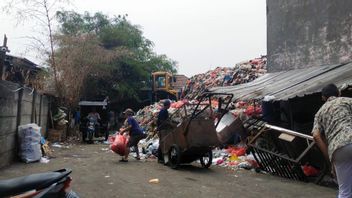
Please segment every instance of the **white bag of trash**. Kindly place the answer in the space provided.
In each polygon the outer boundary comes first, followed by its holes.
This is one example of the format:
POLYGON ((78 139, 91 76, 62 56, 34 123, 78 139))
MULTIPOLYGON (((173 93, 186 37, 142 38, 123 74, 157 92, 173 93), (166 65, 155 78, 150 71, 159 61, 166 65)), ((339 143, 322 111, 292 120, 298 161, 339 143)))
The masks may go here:
POLYGON ((22 125, 18 127, 19 147, 19 156, 21 160, 27 163, 38 161, 40 160, 42 156, 40 140, 41 138, 41 132, 40 134, 41 129, 42 128, 35 124, 25 124, 27 125, 22 125))

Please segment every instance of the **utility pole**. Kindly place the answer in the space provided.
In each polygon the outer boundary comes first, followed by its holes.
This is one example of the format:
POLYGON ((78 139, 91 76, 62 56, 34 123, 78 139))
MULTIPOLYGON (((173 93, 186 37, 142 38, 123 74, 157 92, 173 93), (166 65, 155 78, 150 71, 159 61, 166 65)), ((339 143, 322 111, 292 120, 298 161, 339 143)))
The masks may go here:
POLYGON ((6 52, 11 52, 8 50, 7 43, 7 38, 5 33, 3 41, 3 44, 4 45, 0 46, 0 80, 5 80, 5 68, 6 70, 5 64, 6 52))

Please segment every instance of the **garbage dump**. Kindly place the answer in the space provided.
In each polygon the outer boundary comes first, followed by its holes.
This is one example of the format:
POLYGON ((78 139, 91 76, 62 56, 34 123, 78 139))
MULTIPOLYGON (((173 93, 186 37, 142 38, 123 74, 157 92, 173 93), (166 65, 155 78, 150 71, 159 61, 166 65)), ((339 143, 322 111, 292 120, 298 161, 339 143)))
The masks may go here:
MULTIPOLYGON (((179 114, 185 111, 178 111, 179 108, 192 107, 184 104, 197 104, 197 99, 202 93, 215 86, 230 86, 250 82, 266 73, 266 55, 261 57, 239 63, 232 67, 218 67, 203 74, 199 74, 191 77, 184 89, 183 98, 178 101, 172 101, 169 113, 172 117, 172 121, 180 123, 185 115, 179 114)), ((229 106, 229 111, 226 116, 228 123, 220 122, 217 128, 218 136, 221 143, 231 145, 241 143, 241 140, 245 138, 243 133, 235 133, 233 123, 235 121, 235 129, 239 130, 241 125, 239 118, 245 119, 252 116, 259 116, 262 112, 260 104, 256 101, 234 101, 229 106)), ((155 158, 159 144, 159 140, 156 131, 156 121, 158 114, 162 107, 162 100, 138 111, 134 118, 139 122, 141 127, 148 135, 146 139, 140 142, 140 146, 144 155, 141 157, 150 158, 155 158)), ((222 149, 214 150, 214 158, 213 163, 216 165, 234 168, 243 167, 241 168, 258 167, 251 155, 247 157, 245 153, 239 153, 242 155, 236 155, 232 150, 236 150, 233 146, 226 149, 222 149)), ((213 111, 217 111, 219 101, 213 100, 211 105, 213 111)), ((246 147, 241 145, 240 149, 243 151, 246 147)), ((191 113, 191 108, 187 110, 191 113)), ((214 123, 217 121, 214 117, 214 123)))
MULTIPOLYGON (((216 86, 228 86, 245 83, 249 82, 266 73, 266 56, 261 56, 261 57, 239 63, 232 67, 219 67, 213 70, 211 70, 203 74, 199 74, 192 77, 184 89, 184 98, 178 102, 173 101, 169 110, 170 115, 178 109, 182 107, 186 103, 191 103, 196 104, 197 102, 196 98, 200 96, 206 90, 216 86)), ((155 120, 157 117, 158 113, 162 107, 162 102, 159 102, 145 107, 137 112, 135 116, 136 120, 139 122, 141 127, 151 136, 155 135, 155 120)), ((234 101, 230 106, 230 111, 236 118, 240 116, 257 116, 261 114, 261 108, 260 103, 253 101, 234 101)), ((218 101, 214 100, 212 104, 215 108, 218 104, 218 101)), ((174 116, 175 120, 180 117, 174 116)))
POLYGON ((184 97, 187 99, 192 99, 200 95, 204 91, 213 87, 226 86, 231 86, 250 82, 261 76, 267 72, 266 67, 266 63, 267 61, 266 56, 261 56, 260 58, 256 58, 248 61, 244 61, 235 65, 234 67, 218 67, 205 73, 196 75, 190 78, 184 90, 184 97))

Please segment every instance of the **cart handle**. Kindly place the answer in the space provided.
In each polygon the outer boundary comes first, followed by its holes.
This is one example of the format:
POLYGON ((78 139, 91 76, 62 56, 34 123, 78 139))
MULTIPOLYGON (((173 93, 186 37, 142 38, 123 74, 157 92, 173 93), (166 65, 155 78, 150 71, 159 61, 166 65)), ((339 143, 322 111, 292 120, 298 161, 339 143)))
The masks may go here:
MULTIPOLYGON (((231 93, 224 93, 210 92, 206 92, 201 95, 199 100, 196 106, 196 107, 193 112, 190 119, 189 120, 184 133, 185 137, 188 133, 189 126, 191 122, 191 121, 206 109, 210 106, 211 108, 211 97, 216 95, 223 96, 229 96, 230 98, 226 104, 225 109, 226 110, 231 102, 233 97, 233 94, 231 93), (209 99, 209 104, 199 112, 197 114, 196 112, 198 108, 202 102, 207 96, 209 99)), ((225 115, 225 112, 222 112, 220 117, 219 118, 217 123, 216 124, 216 128, 220 122, 221 118, 225 115)), ((220 105, 222 105, 220 101, 219 104, 220 105)), ((220 107, 221 109, 221 106, 220 107)))

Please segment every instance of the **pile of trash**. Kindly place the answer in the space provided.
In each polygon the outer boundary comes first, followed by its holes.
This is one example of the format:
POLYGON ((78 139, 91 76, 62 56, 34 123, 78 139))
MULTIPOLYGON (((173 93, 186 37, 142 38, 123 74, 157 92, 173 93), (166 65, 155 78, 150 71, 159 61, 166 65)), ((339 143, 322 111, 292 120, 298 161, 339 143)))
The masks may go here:
POLYGON ((239 101, 233 102, 232 106, 230 106, 230 111, 236 118, 239 117, 243 116, 245 117, 241 119, 244 120, 245 120, 250 117, 259 117, 262 113, 262 109, 261 104, 259 101, 253 100, 249 100, 251 101, 239 101))
POLYGON ((229 146, 228 148, 224 149, 217 149, 213 150, 213 164, 218 166, 225 167, 229 168, 233 170, 236 170, 240 168, 250 170, 250 169, 254 169, 259 167, 257 163, 252 154, 246 154, 246 146, 229 146))
POLYGON ((260 57, 261 58, 256 58, 251 60, 242 62, 235 65, 235 67, 218 67, 205 73, 196 75, 190 78, 184 90, 184 95, 186 99, 192 99, 196 97, 206 90, 207 90, 213 87, 226 86, 231 86, 250 82, 261 76, 267 72, 266 67, 267 60, 265 55, 260 57))
MULTIPOLYGON (((184 90, 183 96, 184 96, 183 100, 177 101, 172 101, 169 111, 169 115, 173 115, 172 120, 179 123, 182 122, 182 118, 186 116, 181 113, 185 111, 177 111, 186 104, 190 104, 199 102, 196 100, 205 90, 218 86, 231 86, 250 82, 266 73, 266 64, 267 60, 265 55, 261 57, 239 63, 232 67, 218 67, 205 73, 196 75, 190 78, 184 90)), ((140 142, 146 158, 155 156, 159 144, 156 132, 156 122, 158 113, 162 108, 162 101, 161 101, 139 110, 134 117, 139 123, 141 127, 148 135, 146 139, 140 142)), ((230 111, 236 118, 240 116, 250 117, 253 116, 259 116, 262 111, 260 104, 256 101, 235 101, 230 104, 230 111)), ((223 150, 214 152, 215 156, 220 155, 224 158, 224 162, 218 164, 229 166, 236 164, 233 160, 233 156, 229 162, 225 156, 230 156, 223 150)), ((238 163, 244 165, 245 160, 243 156, 239 156, 235 159, 243 160, 238 163)), ((212 102, 213 111, 216 111, 217 101, 212 102)))
POLYGON ((144 107, 144 108, 139 110, 134 117, 138 122, 143 130, 148 133, 149 136, 153 136, 156 134, 154 134, 156 127, 156 122, 157 116, 162 107, 162 103, 160 101, 149 106, 144 107))
POLYGON ((67 124, 68 122, 67 118, 66 120, 67 114, 65 112, 66 109, 63 107, 58 107, 57 112, 52 118, 54 122, 55 128, 59 129, 64 128, 67 124))

